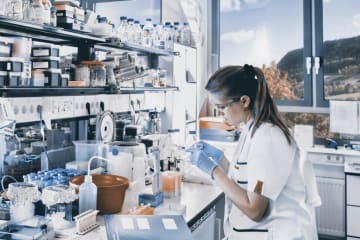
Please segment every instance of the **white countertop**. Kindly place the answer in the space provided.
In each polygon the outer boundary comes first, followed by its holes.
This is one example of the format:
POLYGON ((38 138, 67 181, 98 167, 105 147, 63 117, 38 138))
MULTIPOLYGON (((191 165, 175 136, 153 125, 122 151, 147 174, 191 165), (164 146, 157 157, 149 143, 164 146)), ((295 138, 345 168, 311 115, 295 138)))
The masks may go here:
POLYGON ((334 154, 338 154, 352 156, 359 156, 360 158, 360 151, 353 150, 349 149, 345 149, 347 148, 341 146, 337 149, 329 148, 324 147, 326 146, 320 145, 316 145, 313 147, 308 147, 302 148, 300 149, 306 152, 317 153, 334 154))
MULTIPOLYGON (((214 205, 218 199, 222 196, 222 192, 220 188, 214 185, 208 185, 189 183, 183 182, 182 186, 181 195, 177 201, 186 206, 186 211, 184 215, 185 221, 189 223, 195 220, 202 211, 208 207, 214 205)), ((98 216, 97 221, 100 226, 96 229, 82 236, 75 233, 75 227, 73 228, 62 231, 63 235, 60 239, 72 240, 83 239, 94 239, 99 240, 106 239, 106 232, 104 224, 103 216, 98 216)), ((169 203, 174 204, 175 200, 164 198, 164 204, 155 209, 155 214, 159 208, 161 209, 169 203)))

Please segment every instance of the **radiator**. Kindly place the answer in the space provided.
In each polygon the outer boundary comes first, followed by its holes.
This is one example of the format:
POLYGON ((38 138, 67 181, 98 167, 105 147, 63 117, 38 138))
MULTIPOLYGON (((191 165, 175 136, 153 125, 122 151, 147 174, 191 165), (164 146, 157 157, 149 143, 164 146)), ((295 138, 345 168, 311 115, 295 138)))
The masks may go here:
POLYGON ((316 177, 317 182, 318 186, 318 190, 322 201, 322 205, 316 209, 316 216, 318 233, 324 235, 340 237, 345 237, 345 183, 344 179, 339 179, 320 177, 316 177))

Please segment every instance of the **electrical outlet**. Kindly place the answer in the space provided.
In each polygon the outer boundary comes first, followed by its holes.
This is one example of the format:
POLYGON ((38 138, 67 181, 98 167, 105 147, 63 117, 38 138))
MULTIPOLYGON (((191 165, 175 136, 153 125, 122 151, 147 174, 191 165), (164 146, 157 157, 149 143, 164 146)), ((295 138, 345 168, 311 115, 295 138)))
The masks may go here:
POLYGON ((8 98, 11 105, 13 109, 17 123, 40 121, 40 116, 38 112, 37 111, 37 107, 38 105, 42 106, 43 104, 43 100, 41 97, 37 98, 33 98, 26 98, 26 100, 23 99, 25 98, 8 98))

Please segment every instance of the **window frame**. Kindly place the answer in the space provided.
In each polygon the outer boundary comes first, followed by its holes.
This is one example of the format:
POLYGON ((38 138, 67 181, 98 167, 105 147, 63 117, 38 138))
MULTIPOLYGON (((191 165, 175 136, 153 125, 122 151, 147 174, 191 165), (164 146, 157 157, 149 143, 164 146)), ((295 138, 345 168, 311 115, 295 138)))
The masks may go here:
MULTIPOLYGON (((276 104, 279 106, 280 110, 285 109, 291 112, 315 112, 324 113, 328 112, 329 101, 325 99, 324 84, 324 72, 322 64, 323 58, 323 8, 322 0, 302 0, 303 4, 303 61, 304 83, 304 99, 300 100, 275 100, 276 104), (319 73, 315 75, 314 66, 314 56, 320 56, 320 64, 319 73), (311 57, 311 69, 310 74, 306 74, 306 57, 311 57)), ((217 33, 212 35, 217 37, 218 41, 217 56, 218 56, 217 63, 217 68, 220 68, 220 23, 221 19, 220 8, 220 0, 214 0, 213 6, 217 7, 217 14, 212 14, 212 22, 218 20, 219 22, 218 26, 212 29, 217 33)))

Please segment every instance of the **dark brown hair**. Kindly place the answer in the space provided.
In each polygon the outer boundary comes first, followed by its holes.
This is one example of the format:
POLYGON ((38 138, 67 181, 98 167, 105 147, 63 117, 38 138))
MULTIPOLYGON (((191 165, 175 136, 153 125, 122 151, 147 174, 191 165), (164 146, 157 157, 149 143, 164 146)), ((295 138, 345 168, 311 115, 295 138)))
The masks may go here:
POLYGON ((211 76, 205 88, 208 91, 212 94, 218 95, 223 98, 227 98, 231 99, 238 98, 246 94, 250 99, 250 108, 253 114, 254 120, 253 129, 251 135, 253 136, 256 131, 263 122, 270 122, 280 128, 286 137, 289 144, 294 140, 288 128, 280 116, 277 108, 270 94, 263 72, 258 68, 247 64, 243 66, 227 66, 219 69, 211 76))

